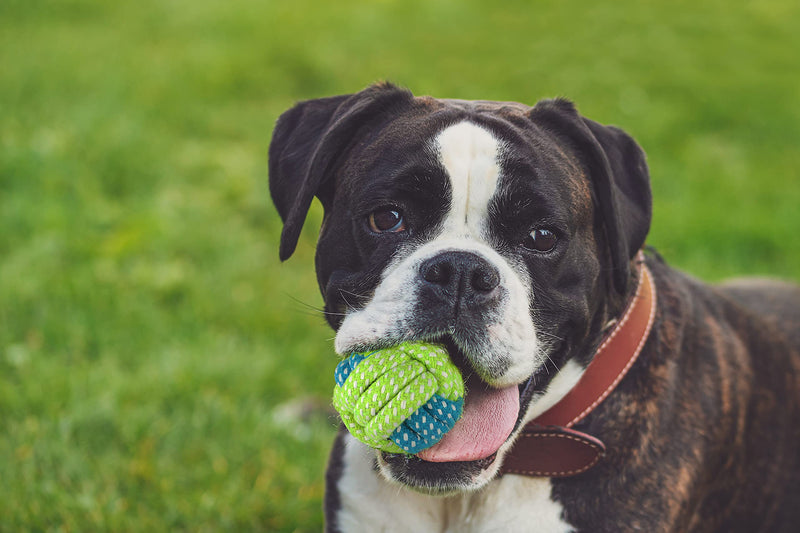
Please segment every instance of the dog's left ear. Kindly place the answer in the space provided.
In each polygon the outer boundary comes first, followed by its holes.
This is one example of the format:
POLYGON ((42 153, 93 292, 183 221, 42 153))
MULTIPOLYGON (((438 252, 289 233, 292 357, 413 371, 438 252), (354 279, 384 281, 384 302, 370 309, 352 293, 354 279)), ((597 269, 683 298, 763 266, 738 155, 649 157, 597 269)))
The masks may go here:
POLYGON ((643 245, 650 227, 652 215, 652 197, 648 170, 644 152, 630 136, 620 129, 612 126, 605 126, 580 116, 572 103, 562 99, 541 101, 531 110, 531 120, 557 135, 565 137, 582 159, 588 172, 588 177, 592 183, 595 202, 604 226, 612 261, 614 286, 621 293, 626 292, 630 271, 630 262, 643 245))
POLYGON ((276 124, 269 149, 269 183, 272 199, 284 223, 281 239, 279 256, 282 261, 288 259, 295 250, 302 227, 314 196, 318 197, 326 210, 331 206, 335 185, 334 175, 342 157, 356 140, 360 129, 370 123, 371 119, 401 102, 411 100, 411 93, 387 83, 374 85, 356 94, 302 101, 281 115, 276 124))

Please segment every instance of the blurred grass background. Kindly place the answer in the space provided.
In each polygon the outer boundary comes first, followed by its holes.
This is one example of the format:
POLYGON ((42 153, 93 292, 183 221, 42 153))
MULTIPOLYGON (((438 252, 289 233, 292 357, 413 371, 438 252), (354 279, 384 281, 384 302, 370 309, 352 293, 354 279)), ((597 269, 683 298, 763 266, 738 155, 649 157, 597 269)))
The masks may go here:
POLYGON ((131 2, 88 0, 0 0, 0 531, 318 531, 321 527, 322 474, 335 423, 325 414, 334 364, 330 332, 310 306, 321 306, 311 263, 320 210, 314 209, 295 257, 282 266, 276 257, 280 223, 267 198, 266 151, 275 118, 296 100, 359 90, 373 81, 386 78, 420 93, 444 97, 534 101, 560 95, 574 99, 585 116, 626 128, 648 151, 655 197, 655 218, 650 241, 674 264, 710 281, 741 274, 766 274, 800 280, 800 58, 800 4, 792 0, 750 2, 522 1, 497 3, 450 0, 353 2, 168 0, 131 2))

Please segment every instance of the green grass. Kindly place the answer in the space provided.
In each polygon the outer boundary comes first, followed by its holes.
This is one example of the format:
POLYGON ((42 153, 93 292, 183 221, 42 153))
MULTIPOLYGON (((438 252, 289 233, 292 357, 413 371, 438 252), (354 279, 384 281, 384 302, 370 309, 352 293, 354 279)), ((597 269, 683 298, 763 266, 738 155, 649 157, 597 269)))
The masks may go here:
POLYGON ((355 91, 378 79, 390 79, 424 95, 528 101, 560 95, 574 99, 586 116, 627 128, 648 151, 655 196, 655 219, 650 240, 672 263, 709 280, 750 273, 800 279, 800 67, 799 4, 790 0, 735 5, 728 2, 507 2, 499 4, 447 0, 362 2, 156 1, 131 2, 3 0, 0 11, 0 531, 318 531, 321 526, 322 472, 335 427, 327 413, 334 363, 329 332, 311 307, 321 306, 311 263, 320 213, 315 207, 295 257, 282 266, 276 258, 280 221, 267 200, 266 154, 272 126, 279 113, 299 99, 355 91))

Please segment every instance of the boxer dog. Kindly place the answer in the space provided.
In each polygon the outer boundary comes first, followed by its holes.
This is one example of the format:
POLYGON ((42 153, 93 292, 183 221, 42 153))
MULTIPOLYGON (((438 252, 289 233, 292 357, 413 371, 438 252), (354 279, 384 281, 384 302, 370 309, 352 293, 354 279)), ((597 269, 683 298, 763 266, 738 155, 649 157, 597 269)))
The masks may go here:
POLYGON ((583 118, 570 102, 560 99, 542 101, 532 108, 518 103, 433 99, 382 83, 355 94, 303 101, 279 117, 269 149, 270 191, 284 224, 280 244, 281 261, 292 255, 314 195, 325 208, 316 255, 316 271, 327 320, 336 332, 335 349, 340 355, 416 340, 442 343, 466 379, 465 415, 441 443, 414 456, 375 452, 341 429, 333 447, 326 476, 325 517, 328 532, 405 532, 786 532, 800 529, 800 287, 766 280, 744 280, 711 287, 670 268, 655 252, 641 253, 651 221, 651 194, 644 152, 624 131, 583 118), (539 423, 558 438, 546 453, 530 447, 523 432, 573 395, 589 406, 570 421, 539 423), (588 442, 596 454, 581 467, 524 467, 528 459, 545 461, 577 442, 588 442), (633 337, 631 344, 601 352, 613 337, 633 337), (604 380, 598 393, 583 383, 590 373, 604 380))

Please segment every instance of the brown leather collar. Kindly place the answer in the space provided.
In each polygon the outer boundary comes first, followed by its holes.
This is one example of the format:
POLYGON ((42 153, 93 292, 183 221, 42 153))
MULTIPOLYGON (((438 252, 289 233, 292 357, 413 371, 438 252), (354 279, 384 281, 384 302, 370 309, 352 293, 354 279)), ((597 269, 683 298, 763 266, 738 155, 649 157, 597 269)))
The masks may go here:
POLYGON ((505 456, 501 474, 514 474, 540 477, 565 477, 582 473, 596 465, 605 453, 605 446, 600 440, 588 434, 570 429, 575 424, 584 418, 612 392, 636 360, 647 339, 654 320, 656 308, 656 292, 652 277, 640 252, 639 258, 639 281, 636 292, 619 321, 606 336, 577 384, 556 404, 524 427, 511 450, 505 456))

